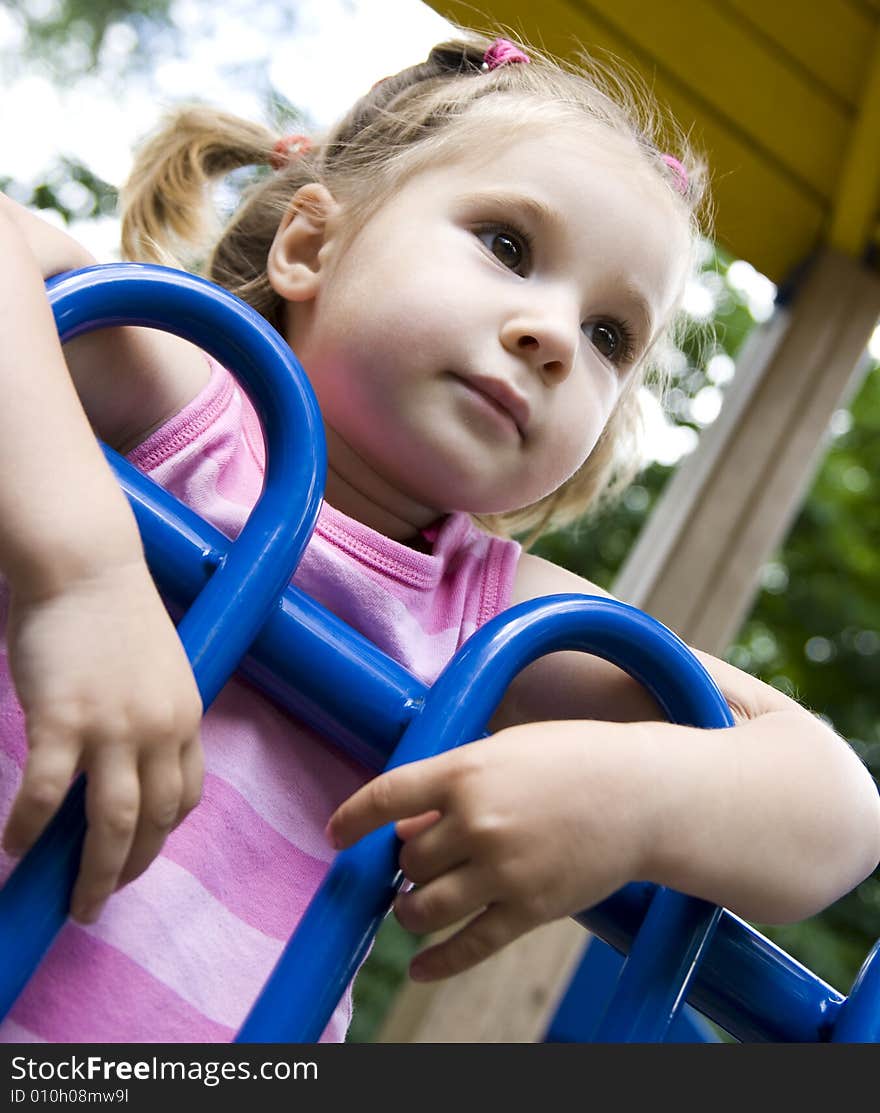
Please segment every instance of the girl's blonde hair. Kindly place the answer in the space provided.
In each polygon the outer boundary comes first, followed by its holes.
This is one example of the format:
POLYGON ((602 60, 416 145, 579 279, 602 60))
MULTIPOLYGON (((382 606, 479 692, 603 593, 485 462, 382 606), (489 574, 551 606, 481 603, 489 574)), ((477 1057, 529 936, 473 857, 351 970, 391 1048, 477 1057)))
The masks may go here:
MULTIPOLYGON (((267 257, 277 229, 297 188, 312 182, 322 183, 348 210, 352 234, 405 179, 419 170, 472 149, 475 140, 484 145, 489 134, 508 134, 512 125, 532 129, 589 119, 632 139, 634 159, 653 169, 678 199, 696 245, 704 203, 705 171, 686 139, 634 76, 584 57, 568 65, 529 47, 530 64, 507 64, 486 72, 482 59, 492 40, 466 31, 460 39, 435 46, 426 61, 376 83, 322 139, 249 187, 230 221, 220 229, 209 188, 211 181, 246 166, 277 166, 279 135, 273 130, 203 106, 177 108, 139 150, 131 176, 122 193, 122 242, 125 257, 193 268, 244 300, 280 330, 284 304, 267 278, 267 257), (686 172, 687 188, 663 158, 672 153, 686 172)), ((641 424, 640 387, 662 348, 663 336, 629 382, 590 457, 564 485, 533 505, 509 513, 481 517, 481 524, 495 532, 534 539, 542 532, 569 524, 628 483, 641 466, 638 447, 641 424)))

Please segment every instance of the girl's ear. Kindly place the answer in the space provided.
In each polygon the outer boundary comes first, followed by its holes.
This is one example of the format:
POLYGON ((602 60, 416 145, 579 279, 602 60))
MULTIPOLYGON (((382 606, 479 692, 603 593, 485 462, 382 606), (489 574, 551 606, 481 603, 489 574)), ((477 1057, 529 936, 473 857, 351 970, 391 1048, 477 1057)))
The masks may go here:
POLYGON ((267 259, 267 274, 273 290, 287 302, 305 302, 315 297, 321 281, 321 249, 329 239, 330 225, 339 207, 329 190, 319 183, 309 183, 298 190, 291 200, 289 207, 278 228, 267 259))

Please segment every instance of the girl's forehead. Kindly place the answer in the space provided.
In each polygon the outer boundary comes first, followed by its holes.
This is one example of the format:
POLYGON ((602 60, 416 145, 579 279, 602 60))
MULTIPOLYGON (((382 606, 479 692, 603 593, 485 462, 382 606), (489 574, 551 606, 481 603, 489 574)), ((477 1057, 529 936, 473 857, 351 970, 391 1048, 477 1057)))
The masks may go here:
POLYGON ((681 202, 674 197, 668 184, 631 137, 619 133, 599 121, 586 120, 548 124, 541 128, 489 129, 476 137, 468 136, 456 151, 447 151, 445 159, 434 161, 425 168, 425 175, 447 189, 487 189, 506 193, 521 190, 577 210, 581 198, 595 202, 604 197, 616 208, 626 203, 657 212, 674 223, 688 224, 681 202))
POLYGON ((572 175, 583 175, 594 167, 638 177, 647 185, 654 184, 662 194, 666 186, 655 168, 651 166, 633 137, 622 133, 601 121, 581 116, 531 121, 518 125, 491 118, 484 120, 466 118, 438 144, 420 171, 435 171, 447 177, 474 178, 491 177, 493 172, 551 181, 572 175))

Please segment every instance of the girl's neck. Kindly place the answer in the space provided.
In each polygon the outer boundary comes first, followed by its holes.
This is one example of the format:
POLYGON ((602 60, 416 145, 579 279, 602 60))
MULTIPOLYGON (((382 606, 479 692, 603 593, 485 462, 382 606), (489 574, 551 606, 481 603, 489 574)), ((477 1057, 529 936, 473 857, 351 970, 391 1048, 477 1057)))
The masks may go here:
POLYGON ((326 501, 337 510, 391 539, 406 544, 418 544, 423 530, 441 515, 437 510, 423 505, 389 485, 379 476, 330 428, 325 425, 328 453, 328 470, 325 491, 326 501))

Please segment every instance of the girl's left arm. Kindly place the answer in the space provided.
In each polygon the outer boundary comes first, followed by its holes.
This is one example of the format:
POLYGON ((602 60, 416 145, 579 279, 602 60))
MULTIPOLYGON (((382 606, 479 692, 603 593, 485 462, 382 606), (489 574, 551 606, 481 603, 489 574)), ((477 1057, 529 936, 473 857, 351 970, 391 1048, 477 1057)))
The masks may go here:
MULTIPOLYGON (((423 933, 459 924, 453 936, 419 954, 410 970, 414 977, 440 978, 470 967, 532 927, 593 905, 630 880, 649 880, 714 902, 758 923, 797 921, 820 911, 867 877, 880 861, 880 797, 873 779, 843 738, 794 700, 723 661, 697 653, 730 703, 736 726, 712 731, 669 724, 642 686, 611 664, 585 654, 557 653, 535 662, 513 682, 492 723, 495 733, 484 742, 394 770, 371 781, 337 810, 327 831, 335 846, 346 846, 376 826, 395 820, 402 842, 401 869, 418 887, 398 897, 394 911, 405 927, 423 933)), ((607 594, 588 582, 535 556, 522 556, 512 602, 559 592, 607 594)))

